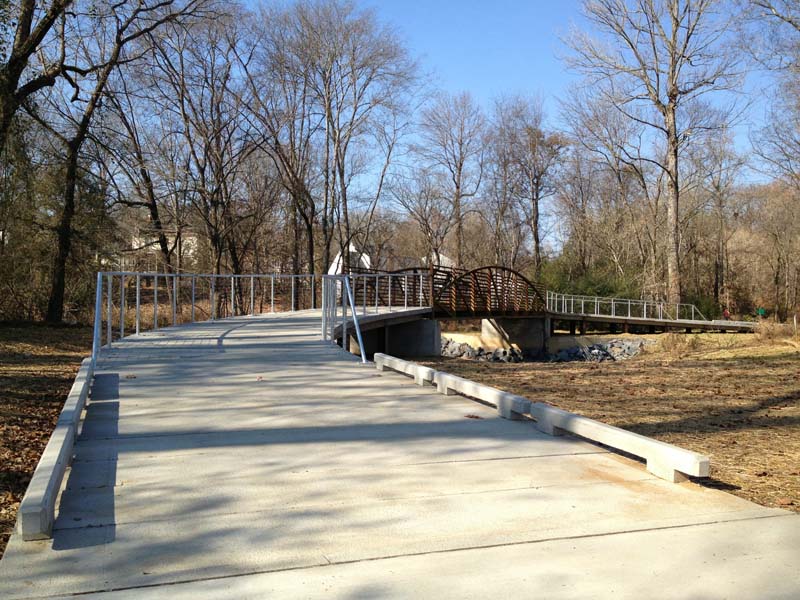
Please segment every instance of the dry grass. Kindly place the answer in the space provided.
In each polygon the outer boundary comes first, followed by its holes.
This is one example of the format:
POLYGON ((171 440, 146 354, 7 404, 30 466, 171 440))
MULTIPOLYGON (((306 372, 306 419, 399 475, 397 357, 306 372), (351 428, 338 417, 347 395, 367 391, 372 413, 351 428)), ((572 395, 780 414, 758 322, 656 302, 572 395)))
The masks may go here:
POLYGON ((81 360, 90 352, 91 329, 86 327, 50 327, 26 324, 0 324, 0 556, 16 521, 16 512, 34 469, 54 427, 81 360))
POLYGON ((700 482, 706 485, 721 488, 765 506, 777 506, 800 512, 800 342, 780 337, 766 339, 762 336, 706 334, 697 335, 675 334, 663 336, 659 346, 636 358, 619 363, 533 363, 511 364, 478 363, 460 359, 440 359, 429 363, 441 369, 630 430, 709 455, 712 463, 711 478, 700 482))

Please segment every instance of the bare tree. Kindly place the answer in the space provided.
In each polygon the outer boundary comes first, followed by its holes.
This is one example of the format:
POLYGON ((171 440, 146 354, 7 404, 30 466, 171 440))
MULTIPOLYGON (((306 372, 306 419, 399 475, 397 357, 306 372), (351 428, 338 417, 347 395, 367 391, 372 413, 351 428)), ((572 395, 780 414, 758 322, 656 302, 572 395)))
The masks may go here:
MULTIPOLYGON (((345 252, 355 233, 351 221, 351 186, 372 162, 363 145, 370 136, 376 122, 380 122, 379 135, 386 131, 385 124, 394 122, 393 116, 404 111, 408 95, 418 83, 415 64, 395 32, 379 24, 373 11, 358 10, 352 2, 345 0, 327 0, 320 2, 301 2, 294 6, 293 21, 300 31, 302 46, 296 50, 302 58, 303 73, 314 96, 316 107, 323 116, 324 137, 322 151, 323 197, 322 225, 324 241, 324 266, 330 265, 330 247, 336 222, 342 255, 349 261, 349 253, 345 252)), ((383 151, 380 181, 376 187, 378 197, 395 144, 377 143, 383 151)))
POLYGON ((546 130, 541 101, 537 99, 518 97, 507 103, 508 119, 511 124, 511 136, 512 160, 518 172, 516 193, 531 233, 533 248, 534 274, 537 280, 541 278, 542 262, 542 242, 541 217, 544 200, 555 192, 555 172, 566 144, 565 138, 556 132, 546 130))
POLYGON ((406 212, 422 233, 426 243, 426 262, 429 266, 442 264, 442 250, 446 239, 456 220, 454 206, 444 184, 443 174, 422 168, 413 170, 409 176, 396 176, 390 186, 391 196, 406 212))
POLYGON ((234 233, 244 220, 255 219, 254 215, 242 201, 241 184, 248 158, 257 148, 244 112, 249 103, 247 87, 238 75, 243 42, 233 14, 186 30, 175 27, 155 41, 155 82, 160 90, 162 109, 173 114, 180 126, 172 133, 179 137, 184 148, 184 166, 193 182, 190 199, 201 221, 213 253, 213 272, 220 273, 224 255, 228 256, 232 273, 242 273, 243 258, 234 233))
POLYGON ((463 224, 466 200, 476 195, 479 189, 483 171, 485 119, 479 107, 468 93, 453 95, 441 93, 435 98, 434 102, 423 111, 420 126, 422 143, 416 147, 416 151, 430 167, 444 172, 449 180, 450 195, 455 224, 456 265, 460 267, 464 264, 463 224))
POLYGON ((69 0, 53 0, 49 3, 32 0, 23 0, 18 2, 5 2, 6 20, 2 25, 4 37, 13 29, 13 38, 10 44, 6 42, 2 47, 2 63, 0 67, 0 148, 5 147, 8 133, 14 116, 21 106, 42 89, 53 86, 60 75, 67 71, 82 71, 86 69, 67 65, 66 49, 67 9, 73 2, 69 0), (37 55, 48 57, 38 64, 31 64, 31 59, 37 55), (52 46, 53 53, 44 54, 43 46, 52 46))
POLYGON ((665 157, 657 162, 667 176, 667 211, 669 245, 667 255, 668 301, 678 302, 681 296, 679 212, 681 187, 680 172, 680 152, 682 144, 688 143, 692 133, 680 121, 682 107, 692 100, 715 91, 732 89, 738 81, 736 56, 725 43, 733 17, 728 5, 716 0, 584 0, 583 7, 585 17, 598 29, 598 39, 577 31, 568 42, 576 52, 571 62, 594 82, 607 82, 609 95, 614 107, 631 119, 644 123, 663 139, 665 157), (644 105, 649 111, 639 110, 644 105))
POLYGON ((517 134, 513 113, 509 108, 511 102, 507 97, 495 100, 486 138, 485 177, 482 196, 484 200, 480 213, 492 232, 493 263, 516 268, 525 238, 525 217, 521 212, 517 201, 520 179, 515 158, 514 146, 517 134))
POLYGON ((55 90, 51 96, 54 110, 61 113, 60 119, 66 126, 63 131, 32 111, 28 112, 58 137, 66 148, 63 204, 58 224, 56 228, 57 246, 53 264, 51 289, 46 318, 48 322, 59 322, 63 319, 66 266, 72 243, 72 223, 76 209, 76 192, 81 151, 94 117, 99 108, 112 73, 122 66, 134 64, 145 53, 141 48, 135 47, 136 43, 168 23, 178 22, 192 14, 201 4, 201 0, 138 0, 134 2, 124 2, 90 11, 88 17, 76 24, 74 33, 75 55, 82 56, 87 66, 69 69, 75 73, 65 79, 73 93, 69 101, 64 103, 66 90, 55 90))

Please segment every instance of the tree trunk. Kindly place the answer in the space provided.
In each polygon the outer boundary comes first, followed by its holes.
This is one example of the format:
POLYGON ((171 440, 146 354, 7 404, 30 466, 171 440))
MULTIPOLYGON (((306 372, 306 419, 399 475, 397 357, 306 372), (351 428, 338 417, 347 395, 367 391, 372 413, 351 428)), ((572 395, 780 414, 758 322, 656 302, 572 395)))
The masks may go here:
POLYGON ((73 142, 68 145, 68 153, 65 176, 64 204, 59 224, 56 229, 57 247, 53 263, 51 287, 46 318, 47 323, 59 323, 63 321, 66 272, 66 265, 70 253, 72 237, 72 222, 75 212, 75 192, 77 184, 78 158, 78 145, 73 142))
POLYGON ((315 254, 314 241, 313 222, 305 219, 307 249, 307 254, 308 274, 315 275, 315 254))
POLYGON ((463 268, 464 264, 463 257, 463 223, 461 201, 461 194, 460 189, 457 189, 454 197, 454 212, 456 220, 456 266, 459 268, 463 268))
POLYGON ((5 148, 6 143, 13 119, 15 113, 18 108, 18 103, 13 93, 7 90, 8 85, 6 76, 0 76, 0 148, 5 148))
POLYGON ((682 292, 679 255, 680 251, 679 206, 678 139, 675 111, 674 106, 668 106, 665 113, 665 121, 667 132, 667 155, 666 159, 667 175, 667 233, 668 237, 667 254, 667 301, 672 304, 680 303, 682 292))
POLYGON ((541 245, 539 221, 540 220, 539 207, 539 201, 535 197, 532 202, 532 212, 531 227, 534 245, 534 260, 535 280, 540 282, 541 276, 541 268, 542 264, 541 251, 541 245))

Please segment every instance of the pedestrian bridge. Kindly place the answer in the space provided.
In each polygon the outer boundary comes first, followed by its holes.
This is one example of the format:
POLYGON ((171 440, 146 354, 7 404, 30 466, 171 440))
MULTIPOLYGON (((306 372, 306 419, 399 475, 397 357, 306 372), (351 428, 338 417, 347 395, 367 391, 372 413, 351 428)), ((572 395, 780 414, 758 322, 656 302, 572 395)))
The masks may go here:
MULTIPOLYGON (((694 454, 637 436, 443 374, 418 373, 421 386, 400 372, 412 364, 381 359, 380 370, 329 342, 335 327, 355 327, 365 308, 345 277, 328 277, 322 285, 323 308, 306 308, 312 283, 273 280, 276 312, 258 310, 259 296, 271 283, 228 281, 233 310, 255 313, 224 317, 218 296, 208 306, 199 280, 174 283, 162 276, 155 290, 134 273, 131 289, 117 276, 101 276, 95 354, 84 363, 20 509, 20 523, 0 564, 0 598, 83 597, 118 599, 472 597, 609 597, 738 598, 797 597, 796 559, 800 541, 800 518, 785 511, 761 507, 718 490, 664 480, 664 461, 678 457, 667 469, 688 470, 704 463, 684 460, 694 454), (615 443, 647 458, 647 465, 612 451, 615 443), (295 306, 287 306, 278 293, 293 286, 295 306), (148 309, 161 315, 148 323, 148 309), (127 293, 140 301, 128 306, 127 293), (193 292, 194 304, 181 306, 193 292)), ((421 308, 407 305, 380 306, 368 314, 401 316, 421 308)))
POLYGON ((554 321, 578 322, 584 330, 587 324, 633 327, 709 331, 752 331, 755 326, 754 322, 707 319, 697 307, 691 304, 567 294, 550 291, 540 284, 534 283, 517 271, 501 266, 487 266, 471 270, 437 267, 433 269, 415 268, 389 272, 372 271, 364 269, 353 270, 350 277, 356 293, 367 306, 376 301, 378 305, 390 305, 393 297, 396 304, 410 292, 413 301, 421 299, 430 306, 436 318, 495 318, 548 316, 554 321))

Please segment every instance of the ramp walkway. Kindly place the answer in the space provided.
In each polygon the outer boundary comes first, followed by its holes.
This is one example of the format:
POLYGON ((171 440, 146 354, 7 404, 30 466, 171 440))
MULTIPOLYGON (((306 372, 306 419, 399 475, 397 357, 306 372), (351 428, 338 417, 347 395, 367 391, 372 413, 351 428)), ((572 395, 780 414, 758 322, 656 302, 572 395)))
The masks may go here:
POLYGON ((394 372, 380 372, 319 337, 320 311, 309 310, 269 316, 247 316, 161 329, 125 338, 100 355, 74 458, 63 487, 52 540, 24 541, 14 534, 0 566, 0 597, 6 599, 68 597, 125 599, 527 597, 796 598, 800 593, 797 564, 800 547, 800 517, 689 483, 670 484, 647 473, 642 465, 575 438, 548 436, 537 432, 530 421, 503 421, 492 409, 460 396, 443 396, 394 372))

